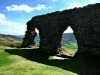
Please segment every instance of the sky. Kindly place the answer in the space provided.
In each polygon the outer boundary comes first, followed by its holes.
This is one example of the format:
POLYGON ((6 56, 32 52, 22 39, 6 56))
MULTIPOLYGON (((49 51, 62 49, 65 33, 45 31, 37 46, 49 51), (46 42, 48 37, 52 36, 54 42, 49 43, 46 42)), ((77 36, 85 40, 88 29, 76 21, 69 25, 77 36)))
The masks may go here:
MULTIPOLYGON (((56 11, 61 11, 67 9, 71 9, 75 7, 82 7, 87 5, 90 4, 100 3, 100 0, 0 0, 0 33, 3 34, 18 35, 24 35, 26 30, 26 22, 30 20, 31 18, 35 16, 44 14, 49 13, 56 11)), ((73 32, 73 31, 69 26, 66 31, 65 32, 65 33, 69 33, 73 32)))

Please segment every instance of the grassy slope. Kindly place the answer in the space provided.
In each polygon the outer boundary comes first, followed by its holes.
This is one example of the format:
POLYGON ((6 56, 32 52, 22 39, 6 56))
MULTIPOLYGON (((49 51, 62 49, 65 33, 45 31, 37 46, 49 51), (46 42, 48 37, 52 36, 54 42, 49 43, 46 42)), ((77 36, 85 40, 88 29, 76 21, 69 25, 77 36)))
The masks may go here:
POLYGON ((20 47, 21 43, 20 41, 18 42, 19 41, 15 42, 8 42, 0 41, 0 46, 4 46, 11 47, 18 47, 16 48, 20 47))
POLYGON ((0 49, 0 75, 100 75, 100 58, 96 56, 85 54, 78 56, 79 57, 63 60, 59 60, 49 59, 49 58, 46 54, 42 52, 38 49, 7 49, 3 50, 5 49, 0 49))
POLYGON ((70 44, 64 43, 66 44, 61 45, 72 50, 75 52, 77 52, 78 47, 77 49, 77 43, 68 43, 70 44))
POLYGON ((78 75, 74 73, 67 70, 64 70, 56 66, 59 65, 63 65, 59 63, 56 65, 57 61, 58 63, 59 61, 48 60, 45 55, 42 55, 41 52, 39 54, 35 54, 38 52, 36 50, 26 49, 27 50, 23 49, 18 50, 20 49, 10 49, 8 50, 0 49, 0 75, 78 75), (33 51, 33 56, 32 54, 33 51))

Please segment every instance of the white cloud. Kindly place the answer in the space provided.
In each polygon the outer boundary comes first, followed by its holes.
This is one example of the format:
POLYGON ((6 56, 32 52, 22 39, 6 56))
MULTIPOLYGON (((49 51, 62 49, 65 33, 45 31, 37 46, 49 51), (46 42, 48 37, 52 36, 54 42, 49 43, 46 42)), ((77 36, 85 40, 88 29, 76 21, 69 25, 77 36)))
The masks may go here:
POLYGON ((50 6, 48 7, 44 6, 46 5, 41 5, 39 4, 35 7, 31 7, 25 4, 21 5, 18 5, 20 6, 16 5, 6 6, 7 11, 16 11, 20 12, 23 11, 29 13, 35 10, 38 10, 39 11, 43 9, 47 9, 51 7, 50 6))
POLYGON ((26 29, 26 25, 23 25, 17 22, 12 22, 6 19, 5 15, 0 13, 0 33, 9 34, 16 35, 25 34, 26 29))
POLYGON ((0 19, 4 19, 3 20, 5 19, 5 15, 0 13, 0 19))
POLYGON ((7 26, 4 28, 0 29, 2 31, 0 33, 4 34, 17 35, 24 35, 26 30, 26 29, 25 25, 15 25, 17 26, 13 25, 15 26, 9 26, 11 27, 7 26))
POLYGON ((82 7, 88 5, 89 4, 93 4, 99 1, 97 0, 89 0, 85 2, 75 2, 71 3, 71 4, 68 8, 78 7, 82 7))
POLYGON ((73 31, 71 27, 69 25, 68 28, 63 32, 66 33, 73 33, 73 31))
POLYGON ((62 5, 66 5, 61 9, 59 10, 71 9, 77 7, 82 7, 87 5, 90 4, 100 3, 100 0, 67 0, 63 2, 64 4, 62 5))
POLYGON ((40 5, 40 4, 37 6, 32 8, 34 12, 34 10, 39 10, 39 11, 46 8, 46 6, 44 5, 40 5))

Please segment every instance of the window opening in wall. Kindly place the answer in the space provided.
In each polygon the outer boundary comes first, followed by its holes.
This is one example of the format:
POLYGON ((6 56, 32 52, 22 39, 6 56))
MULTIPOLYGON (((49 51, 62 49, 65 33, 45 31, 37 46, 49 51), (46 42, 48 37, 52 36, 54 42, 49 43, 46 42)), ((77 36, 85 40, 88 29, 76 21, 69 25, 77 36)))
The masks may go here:
POLYGON ((68 53, 71 54, 75 54, 77 51, 77 47, 78 49, 77 45, 77 41, 74 35, 73 36, 73 31, 70 26, 64 31, 61 42, 62 48, 63 51, 68 53))
POLYGON ((39 31, 36 27, 35 31, 36 29, 37 35, 35 38, 35 46, 38 47, 39 47, 40 41, 39 31))

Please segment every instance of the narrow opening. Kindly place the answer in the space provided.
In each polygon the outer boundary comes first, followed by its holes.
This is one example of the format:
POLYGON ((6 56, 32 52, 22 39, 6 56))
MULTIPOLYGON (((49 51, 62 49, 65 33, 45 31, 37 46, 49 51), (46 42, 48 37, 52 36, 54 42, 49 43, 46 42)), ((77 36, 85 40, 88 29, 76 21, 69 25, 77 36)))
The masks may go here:
POLYGON ((78 49, 77 45, 77 41, 74 35, 73 36, 73 31, 71 27, 69 26, 64 32, 62 37, 61 46, 62 44, 62 49, 63 51, 68 53, 71 54, 75 54, 77 51, 77 47, 78 49))
POLYGON ((36 27, 35 29, 37 33, 37 36, 35 38, 35 43, 36 47, 39 47, 40 43, 40 40, 39 31, 36 27))

